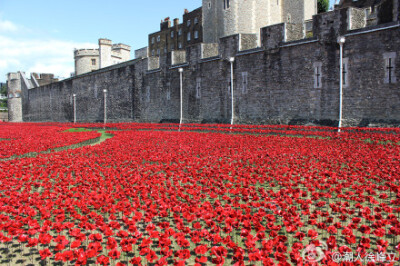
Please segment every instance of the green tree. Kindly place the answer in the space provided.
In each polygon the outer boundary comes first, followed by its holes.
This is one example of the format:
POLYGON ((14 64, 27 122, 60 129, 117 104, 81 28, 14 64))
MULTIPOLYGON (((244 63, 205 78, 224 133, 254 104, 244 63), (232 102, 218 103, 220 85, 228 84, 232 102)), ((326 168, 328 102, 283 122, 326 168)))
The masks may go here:
MULTIPOLYGON (((0 95, 7 95, 7 87, 6 85, 2 85, 0 89, 0 95)), ((7 107, 7 99, 3 99, 1 100, 0 101, 0 107, 7 107)))
POLYGON ((5 95, 7 94, 7 86, 4 84, 3 83, 0 89, 0 94, 5 95))
POLYGON ((320 13, 327 12, 329 8, 329 0, 318 0, 318 13, 320 13))

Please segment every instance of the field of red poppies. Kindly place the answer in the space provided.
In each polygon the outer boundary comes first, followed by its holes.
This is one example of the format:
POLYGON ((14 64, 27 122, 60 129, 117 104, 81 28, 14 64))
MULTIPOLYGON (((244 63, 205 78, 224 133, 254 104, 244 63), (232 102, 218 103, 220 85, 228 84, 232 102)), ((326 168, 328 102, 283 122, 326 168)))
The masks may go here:
POLYGON ((39 153, 57 147, 67 146, 100 137, 98 131, 64 132, 71 127, 97 128, 102 126, 94 124, 22 124, 0 123, 0 264, 19 265, 227 265, 398 265, 400 245, 400 129, 364 129, 350 128, 338 133, 332 128, 285 126, 262 126, 186 125, 179 129, 176 125, 134 124, 109 124, 107 130, 113 137, 97 145, 46 153, 39 153), (24 153, 38 152, 37 156, 25 158, 24 153))

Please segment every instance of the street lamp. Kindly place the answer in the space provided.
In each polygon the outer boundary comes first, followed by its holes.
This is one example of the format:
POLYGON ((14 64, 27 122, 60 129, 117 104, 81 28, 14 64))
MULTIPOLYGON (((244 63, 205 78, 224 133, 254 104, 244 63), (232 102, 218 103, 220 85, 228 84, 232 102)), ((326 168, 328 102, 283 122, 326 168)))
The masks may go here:
POLYGON ((104 129, 107 122, 107 89, 105 89, 103 90, 104 96, 104 129))
POLYGON ((234 94, 233 73, 233 64, 235 60, 235 58, 234 57, 230 57, 229 60, 231 68, 231 73, 230 71, 231 78, 230 76, 231 84, 231 125, 235 124, 234 123, 234 115, 235 117, 234 110, 234 94))
POLYGON ((344 36, 339 36, 337 41, 340 46, 340 91, 339 110, 339 117, 338 132, 342 131, 341 130, 342 122, 342 116, 343 98, 343 46, 346 40, 344 36))
POLYGON ((180 74, 180 121, 179 130, 180 130, 183 120, 183 68, 179 68, 178 70, 180 74))
POLYGON ((76 122, 76 94, 73 94, 73 105, 74 119, 74 125, 76 122))

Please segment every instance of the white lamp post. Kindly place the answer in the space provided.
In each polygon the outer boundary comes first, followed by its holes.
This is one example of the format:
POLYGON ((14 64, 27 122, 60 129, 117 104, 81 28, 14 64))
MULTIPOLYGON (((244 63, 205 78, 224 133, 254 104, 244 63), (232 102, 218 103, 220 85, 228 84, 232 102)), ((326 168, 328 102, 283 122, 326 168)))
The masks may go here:
POLYGON ((76 122, 76 94, 73 94, 73 105, 74 119, 74 125, 76 122))
POLYGON ((179 68, 178 70, 180 74, 180 121, 179 130, 181 126, 183 121, 183 68, 179 68))
POLYGON ((107 90, 105 89, 103 90, 104 96, 104 129, 107 122, 107 90))
POLYGON ((342 117, 343 99, 343 46, 346 40, 344 36, 339 36, 337 41, 340 46, 340 91, 339 110, 339 117, 338 132, 342 131, 341 130, 342 124, 342 117))
POLYGON ((234 119, 235 115, 234 110, 234 92, 233 75, 233 64, 235 60, 235 58, 234 57, 230 57, 229 60, 231 68, 231 100, 231 125, 235 124, 234 123, 234 119))

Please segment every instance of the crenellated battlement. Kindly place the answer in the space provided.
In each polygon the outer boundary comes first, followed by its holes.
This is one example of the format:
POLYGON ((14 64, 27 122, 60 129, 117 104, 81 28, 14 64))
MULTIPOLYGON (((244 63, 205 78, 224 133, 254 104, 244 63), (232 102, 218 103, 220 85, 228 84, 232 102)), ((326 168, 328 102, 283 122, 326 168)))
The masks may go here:
POLYGON ((90 56, 98 56, 99 54, 99 50, 97 49, 77 49, 75 50, 74 51, 74 55, 75 57, 90 56))
POLYGON ((120 50, 122 49, 130 52, 131 50, 131 46, 125 44, 119 43, 117 44, 113 44, 112 46, 112 50, 120 50))
POLYGON ((100 38, 98 42, 99 44, 100 45, 107 45, 112 46, 112 41, 108 39, 102 38, 101 39, 100 38))
POLYGON ((99 48, 97 49, 77 49, 74 51, 75 67, 75 75, 79 75, 97 70, 100 68, 108 67, 108 66, 130 60, 130 53, 131 47, 128 45, 120 43, 116 44, 112 44, 111 40, 103 38, 98 40, 99 48))
MULTIPOLYGON (((158 69, 164 65, 169 66, 174 66, 189 63, 189 59, 195 62, 210 58, 226 58, 249 52, 258 52, 263 51, 267 52, 286 47, 296 46, 314 42, 328 42, 336 44, 337 37, 356 31, 370 30, 378 25, 369 27, 367 21, 368 15, 365 9, 351 7, 347 7, 316 15, 310 20, 305 21, 302 23, 280 23, 264 27, 260 29, 260 35, 254 34, 235 34, 221 38, 218 43, 203 43, 191 45, 189 49, 174 51, 164 55, 149 57, 147 70, 153 70, 158 69)), ((148 49, 143 47, 143 51, 148 49)), ((142 58, 147 57, 143 55, 142 58)))

